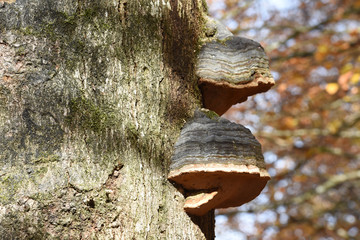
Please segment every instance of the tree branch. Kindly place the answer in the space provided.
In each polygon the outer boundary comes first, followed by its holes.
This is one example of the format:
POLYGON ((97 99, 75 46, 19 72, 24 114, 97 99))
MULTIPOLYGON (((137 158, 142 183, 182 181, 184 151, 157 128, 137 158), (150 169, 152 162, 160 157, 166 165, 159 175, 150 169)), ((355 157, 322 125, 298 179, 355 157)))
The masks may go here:
POLYGON ((270 132, 261 131, 256 134, 256 135, 260 137, 272 139, 275 137, 294 137, 315 136, 339 136, 345 138, 360 138, 360 131, 356 131, 352 129, 335 133, 330 132, 328 129, 323 129, 316 128, 312 129, 306 129, 284 130, 277 130, 275 129, 270 132))
POLYGON ((358 171, 354 171, 341 174, 330 177, 327 181, 320 185, 316 187, 314 191, 311 191, 299 196, 292 199, 291 202, 295 204, 299 204, 310 199, 311 198, 315 195, 322 194, 326 192, 330 189, 334 187, 347 181, 356 179, 360 178, 360 170, 356 170, 358 171))

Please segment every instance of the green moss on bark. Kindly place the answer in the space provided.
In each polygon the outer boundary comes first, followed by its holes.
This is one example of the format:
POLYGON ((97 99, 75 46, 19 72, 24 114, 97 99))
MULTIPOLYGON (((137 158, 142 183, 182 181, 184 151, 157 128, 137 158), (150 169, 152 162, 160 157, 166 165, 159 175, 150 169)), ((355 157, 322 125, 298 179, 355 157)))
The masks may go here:
POLYGON ((81 128, 85 130, 89 129, 97 133, 101 132, 107 128, 112 128, 116 125, 120 123, 120 121, 116 119, 114 111, 107 105, 103 106, 99 106, 89 99, 88 99, 83 96, 80 96, 70 101, 70 114, 66 118, 66 122, 73 128, 81 128))

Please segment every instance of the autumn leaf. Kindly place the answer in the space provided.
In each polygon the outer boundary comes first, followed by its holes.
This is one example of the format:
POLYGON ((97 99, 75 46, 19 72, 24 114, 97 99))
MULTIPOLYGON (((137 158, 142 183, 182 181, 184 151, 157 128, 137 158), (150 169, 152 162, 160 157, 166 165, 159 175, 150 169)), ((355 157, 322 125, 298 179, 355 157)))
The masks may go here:
POLYGON ((350 71, 348 72, 347 72, 341 75, 340 76, 338 80, 339 85, 340 85, 343 90, 348 90, 349 86, 348 83, 350 79, 353 74, 353 73, 354 72, 350 71))
POLYGON ((360 82, 360 73, 357 73, 353 74, 350 80, 350 82, 354 85, 355 85, 360 82))
POLYGON ((343 122, 339 119, 337 119, 329 123, 327 127, 330 132, 330 133, 335 134, 338 130, 342 123, 343 122))
POLYGON ((328 94, 333 95, 338 92, 339 88, 339 87, 338 83, 329 83, 327 84, 325 89, 328 94))
POLYGON ((288 116, 286 117, 284 117, 282 121, 285 128, 290 129, 294 129, 298 124, 298 120, 292 117, 288 116))
POLYGON ((353 69, 353 65, 350 63, 345 64, 343 67, 342 67, 340 71, 342 75, 343 74, 344 74, 352 70, 353 69))
POLYGON ((320 62, 321 61, 326 57, 329 50, 329 48, 325 45, 320 45, 317 50, 315 54, 315 59, 320 62))

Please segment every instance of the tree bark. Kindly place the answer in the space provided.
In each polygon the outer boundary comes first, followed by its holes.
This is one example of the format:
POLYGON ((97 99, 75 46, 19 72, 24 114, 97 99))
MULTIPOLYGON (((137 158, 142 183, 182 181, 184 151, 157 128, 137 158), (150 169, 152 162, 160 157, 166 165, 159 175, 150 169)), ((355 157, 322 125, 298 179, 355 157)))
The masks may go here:
POLYGON ((23 0, 2 0, 0 4, 0 218, 0 239, 214 239, 214 212, 202 217, 188 216, 183 209, 184 196, 166 179, 174 144, 184 123, 201 104, 201 97, 194 72, 194 65, 201 37, 206 4, 200 0, 23 0))

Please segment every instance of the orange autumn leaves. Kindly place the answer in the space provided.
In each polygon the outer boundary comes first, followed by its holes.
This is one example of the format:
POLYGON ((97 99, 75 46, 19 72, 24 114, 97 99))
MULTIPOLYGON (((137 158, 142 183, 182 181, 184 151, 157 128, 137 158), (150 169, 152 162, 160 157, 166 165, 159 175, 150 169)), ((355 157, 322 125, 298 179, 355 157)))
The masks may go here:
POLYGON ((360 177, 347 181, 347 176, 360 176, 360 0, 319 0, 309 1, 293 0, 299 4, 285 10, 279 10, 275 7, 265 13, 265 9, 259 9, 268 1, 245 1, 249 10, 236 11, 236 1, 224 0, 222 10, 227 23, 229 19, 237 21, 237 33, 242 36, 252 38, 262 43, 269 56, 276 83, 275 87, 266 94, 252 98, 228 112, 227 117, 232 117, 237 121, 252 127, 254 133, 262 144, 265 158, 272 173, 274 181, 270 182, 266 195, 271 201, 253 207, 254 215, 260 209, 274 212, 276 221, 257 221, 254 236, 261 239, 265 237, 268 230, 274 231, 269 239, 322 239, 330 236, 334 239, 355 239, 360 233, 360 221, 351 221, 360 218, 360 193, 359 189, 360 177), (278 168, 284 160, 291 163, 288 168, 278 168), (316 192, 316 187, 324 185, 328 186, 324 191, 316 192), (266 159, 267 155, 273 156, 273 160, 266 159), (334 181, 336 184, 325 185, 334 181), (284 214, 288 218, 281 218, 284 214))
POLYGON ((359 92, 359 88, 358 84, 360 81, 360 69, 353 69, 350 66, 351 70, 346 72, 339 76, 337 82, 331 83, 327 83, 325 89, 328 94, 333 95, 337 93, 340 89, 344 91, 350 91, 351 94, 358 94, 359 92))

